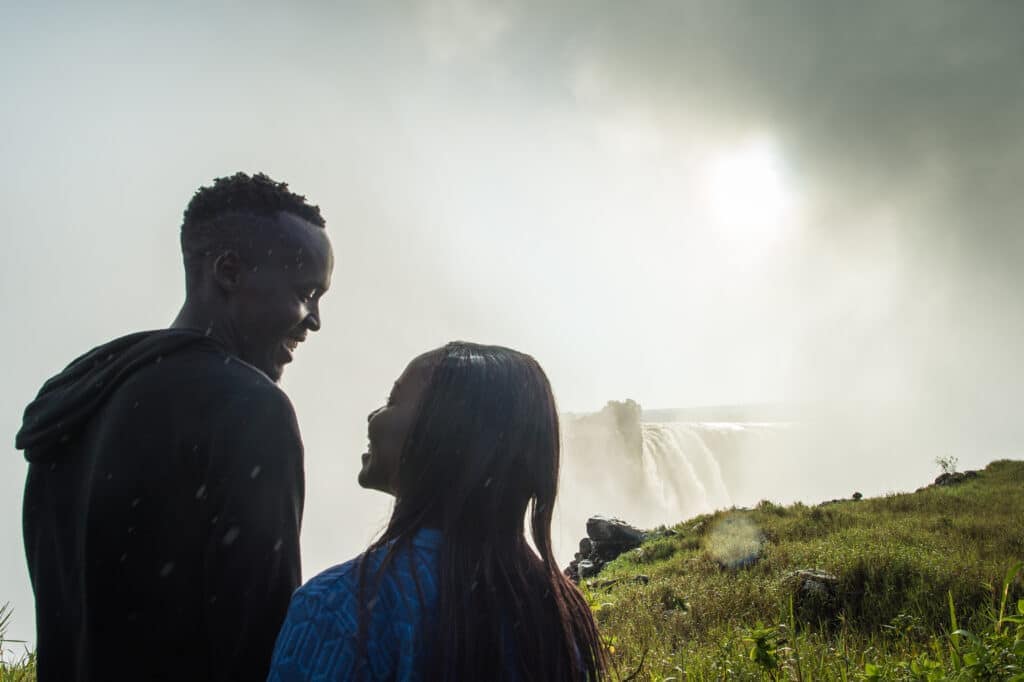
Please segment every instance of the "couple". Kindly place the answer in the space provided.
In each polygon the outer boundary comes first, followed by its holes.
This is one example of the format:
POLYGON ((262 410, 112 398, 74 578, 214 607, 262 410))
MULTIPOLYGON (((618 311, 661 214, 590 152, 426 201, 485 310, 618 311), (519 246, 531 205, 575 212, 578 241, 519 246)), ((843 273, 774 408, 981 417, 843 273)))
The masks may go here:
POLYGON ((559 468, 558 420, 548 380, 534 358, 505 348, 454 342, 413 359, 395 383, 387 404, 368 415, 369 452, 364 455, 358 483, 395 496, 394 510, 384 533, 364 553, 315 577, 300 588, 299 532, 304 498, 303 448, 292 405, 276 384, 300 342, 321 327, 319 301, 330 285, 334 256, 319 209, 268 176, 237 174, 198 190, 185 212, 181 233, 187 299, 170 329, 132 334, 89 351, 48 381, 28 408, 16 442, 29 461, 23 516, 26 553, 36 602, 39 682, 118 680, 387 680, 599 679, 606 663, 587 603, 557 568, 551 551, 550 526, 559 468), (528 511, 534 551, 523 532, 528 511))

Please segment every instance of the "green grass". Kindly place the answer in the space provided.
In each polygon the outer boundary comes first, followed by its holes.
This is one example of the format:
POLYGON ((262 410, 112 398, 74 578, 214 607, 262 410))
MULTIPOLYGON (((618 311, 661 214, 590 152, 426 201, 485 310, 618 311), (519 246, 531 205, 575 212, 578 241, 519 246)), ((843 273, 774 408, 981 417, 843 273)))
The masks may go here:
POLYGON ((0 604, 0 682, 35 682, 36 678, 35 661, 34 655, 24 651, 23 648, 20 652, 14 648, 24 643, 6 640, 6 632, 12 615, 8 604, 0 604))
POLYGON ((1024 557, 1024 462, 997 461, 975 478, 953 487, 810 507, 801 504, 785 507, 764 501, 751 511, 728 510, 692 519, 672 528, 678 535, 653 539, 609 564, 596 580, 648 575, 648 585, 622 579, 606 589, 586 590, 620 678, 644 680, 796 679, 803 680, 905 679, 910 680, 1013 679, 1016 664, 1024 681, 1024 630, 1005 618, 1016 618, 1017 601, 1024 598, 1024 573, 1013 570, 1024 557), (838 577, 837 598, 819 603, 796 594, 795 582, 785 577, 796 569, 819 569, 838 577), (745 568, 725 569, 717 559, 744 555, 742 550, 761 543, 760 559, 745 568))

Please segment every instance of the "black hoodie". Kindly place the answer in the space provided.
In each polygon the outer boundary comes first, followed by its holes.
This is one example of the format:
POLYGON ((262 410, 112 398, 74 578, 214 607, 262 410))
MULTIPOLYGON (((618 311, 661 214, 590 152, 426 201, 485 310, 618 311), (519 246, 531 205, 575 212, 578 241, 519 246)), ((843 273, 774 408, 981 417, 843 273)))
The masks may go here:
POLYGON ((264 680, 274 643, 292 592, 300 584, 299 533, 304 494, 302 445, 292 406, 282 391, 261 371, 233 357, 201 333, 181 329, 132 334, 91 350, 46 383, 28 408, 16 444, 30 462, 24 498, 24 541, 36 602, 38 671, 39 682, 135 680, 264 680))

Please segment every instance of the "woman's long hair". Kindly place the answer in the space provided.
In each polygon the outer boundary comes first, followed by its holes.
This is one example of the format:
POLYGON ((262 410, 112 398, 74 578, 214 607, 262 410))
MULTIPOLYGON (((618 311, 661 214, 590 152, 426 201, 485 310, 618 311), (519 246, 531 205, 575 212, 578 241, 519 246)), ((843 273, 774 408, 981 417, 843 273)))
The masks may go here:
MULTIPOLYGON (((436 352, 432 373, 400 458, 397 500, 387 528, 367 553, 377 550, 386 552, 378 571, 384 571, 398 552, 409 549, 412 538, 423 527, 438 528, 442 534, 439 571, 438 620, 423 633, 429 666, 425 680, 598 680, 605 670, 605 659, 596 627, 585 599, 560 571, 552 554, 550 528, 558 481, 560 449, 558 417, 548 378, 533 357, 502 347, 452 342, 436 352), (524 523, 528 508, 534 551, 525 540, 524 523)), ((366 620, 365 580, 361 578, 361 622, 366 620)))

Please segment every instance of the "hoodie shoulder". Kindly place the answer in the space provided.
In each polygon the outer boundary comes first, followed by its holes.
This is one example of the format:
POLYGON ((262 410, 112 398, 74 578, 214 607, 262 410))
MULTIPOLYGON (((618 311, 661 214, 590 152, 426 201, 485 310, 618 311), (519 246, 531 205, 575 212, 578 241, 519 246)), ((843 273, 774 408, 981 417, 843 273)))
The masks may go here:
POLYGON ((134 333, 103 344, 76 358, 62 371, 44 383, 35 399, 26 407, 22 426, 16 437, 16 447, 26 451, 26 457, 31 460, 74 437, 118 388, 144 370, 179 355, 186 349, 201 349, 215 353, 220 347, 199 331, 170 329, 134 333))

